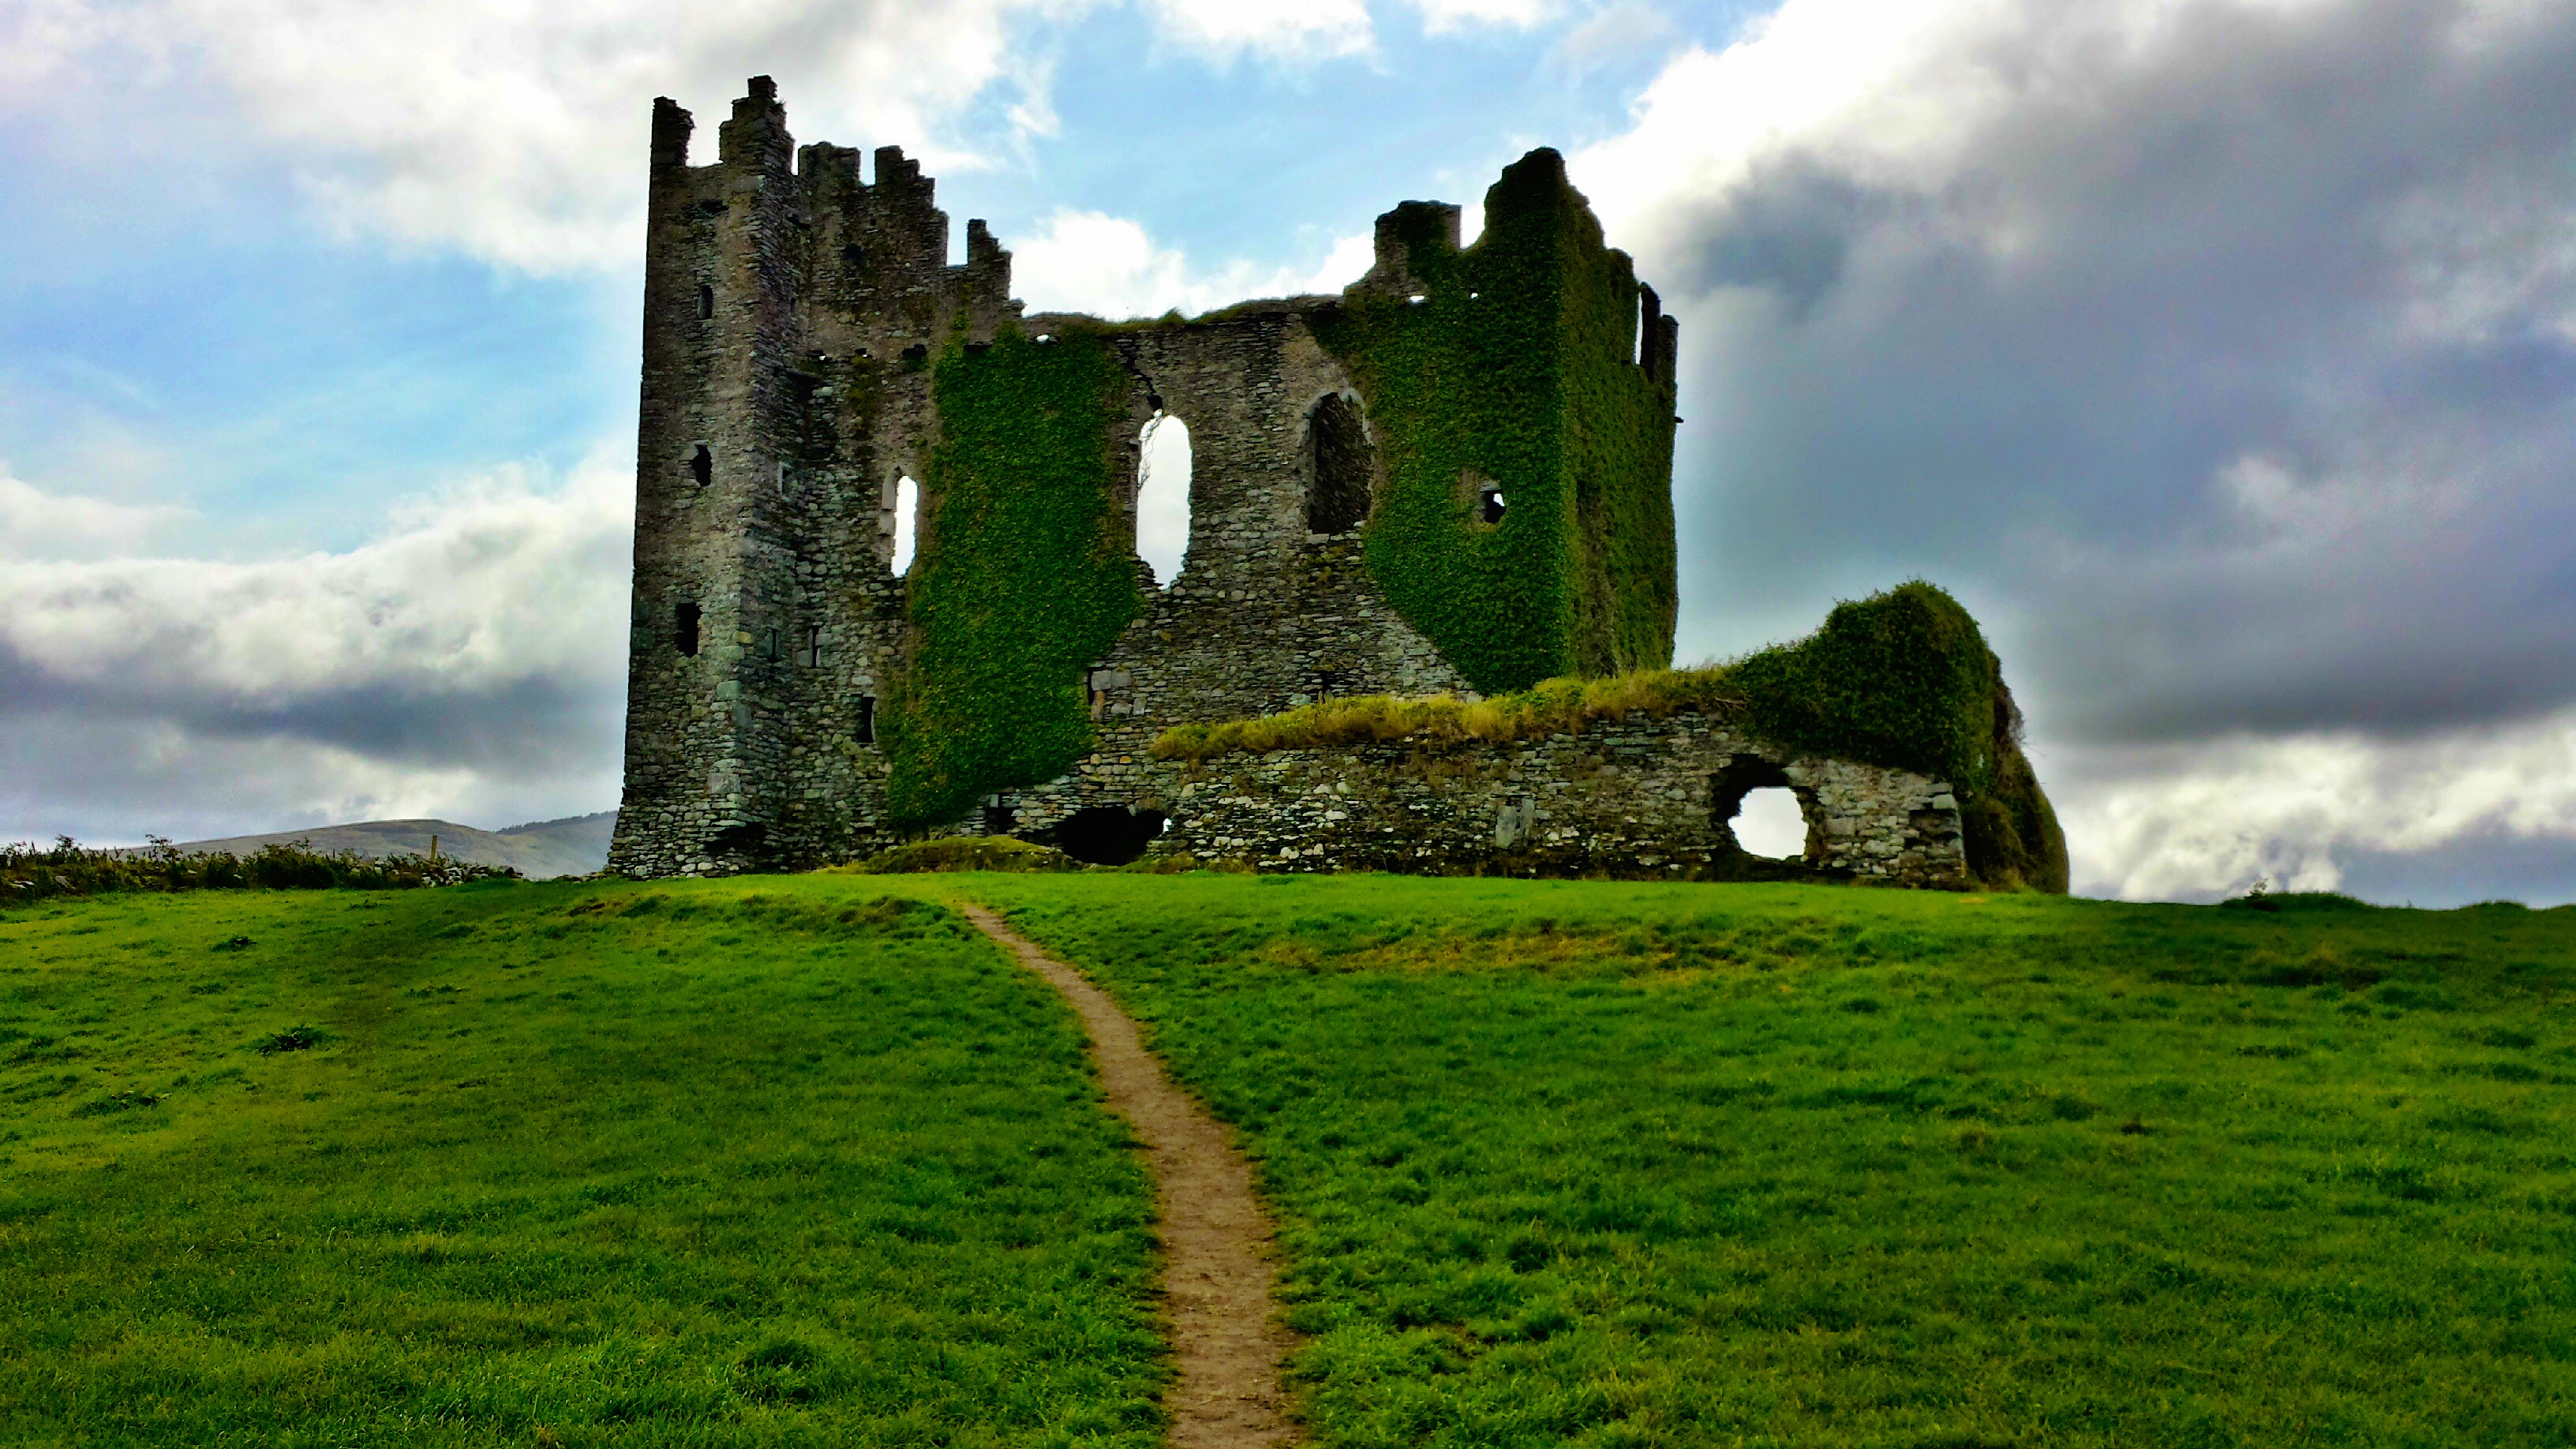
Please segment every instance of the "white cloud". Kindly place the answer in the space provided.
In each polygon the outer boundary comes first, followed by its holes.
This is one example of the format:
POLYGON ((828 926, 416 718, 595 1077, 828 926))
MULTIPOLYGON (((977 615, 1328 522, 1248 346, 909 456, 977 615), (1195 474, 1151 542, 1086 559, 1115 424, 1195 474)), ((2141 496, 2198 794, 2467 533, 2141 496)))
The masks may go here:
POLYGON ((1554 58, 1579 73, 1610 61, 1666 48, 1680 34, 1677 25, 1660 10, 1640 3, 1623 3, 1604 7, 1564 34, 1555 47, 1554 58))
POLYGON ((1013 243, 1013 286, 1031 310, 1081 312, 1112 319, 1160 315, 1175 308, 1192 315, 1244 300, 1340 290, 1366 273, 1374 258, 1369 236, 1340 237, 1314 267, 1264 268, 1238 259, 1211 271, 1197 270, 1180 249, 1158 246, 1139 222, 1096 212, 1064 210, 1052 215, 1036 235, 1013 243))
POLYGON ((1558 0, 1412 0, 1413 7, 1422 14, 1426 33, 1437 35, 1481 25, 1530 30, 1554 18, 1562 8, 1558 0))
MULTIPOLYGON (((602 808, 614 801, 631 526, 631 472, 617 452, 601 451, 555 487, 532 469, 504 468, 395 509, 379 537, 350 550, 241 562, 105 549, 96 532, 69 531, 72 550, 0 562, 0 828, 45 836, 75 814, 93 834, 219 834, 387 813, 461 813, 490 824, 602 808)), ((72 511, 82 524, 115 516, 72 511)))
POLYGON ((1157 38, 1225 63, 1247 52, 1268 61, 1295 63, 1370 52, 1375 44, 1374 30, 1365 0, 1149 0, 1148 11, 1158 27, 1157 38))
POLYGON ((2392 742, 2352 731, 2267 738, 2247 734, 2177 746, 2052 750, 2043 755, 2070 843, 2077 891, 2141 899, 2235 894, 2263 878, 2279 889, 2330 890, 2344 884, 2344 857, 2356 851, 2427 855, 2474 839, 2576 839, 2576 710, 2536 720, 2392 742))
POLYGON ((0 560, 91 559, 131 553, 154 538, 174 530, 195 516, 187 509, 169 504, 131 504, 86 496, 48 493, 0 470, 0 560))
POLYGON ((533 7, 510 0, 386 6, 363 0, 146 0, 130 5, 43 3, 18 17, 12 38, 25 46, 0 74, 44 82, 14 104, 40 108, 47 88, 80 84, 84 65, 111 48, 146 57, 163 72, 220 85, 258 133, 287 146, 305 184, 343 227, 543 272, 627 264, 638 252, 650 97, 678 97, 701 121, 695 160, 709 160, 716 126, 750 73, 774 73, 799 134, 862 146, 892 142, 949 167, 974 161, 953 138, 959 114, 993 87, 1023 91, 1005 113, 1013 124, 1042 134, 1051 124, 1043 69, 1012 58, 1007 42, 1023 16, 1072 14, 1083 0, 953 0, 933 7, 896 0, 753 0, 717 7, 670 0, 533 7))
POLYGON ((533 676, 597 675, 620 663, 627 545, 631 529, 631 476, 610 454, 587 461, 558 492, 539 491, 526 469, 508 468, 396 509, 383 536, 349 551, 245 562, 135 555, 79 562, 45 559, 0 563, 0 648, 56 683, 270 706, 304 695, 389 686, 408 692, 487 690, 533 676))

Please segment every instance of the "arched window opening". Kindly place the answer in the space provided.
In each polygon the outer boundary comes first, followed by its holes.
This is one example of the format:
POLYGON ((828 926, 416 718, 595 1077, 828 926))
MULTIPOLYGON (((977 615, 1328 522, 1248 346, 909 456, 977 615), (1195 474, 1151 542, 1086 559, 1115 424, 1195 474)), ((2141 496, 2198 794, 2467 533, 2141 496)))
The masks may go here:
POLYGON ((1752 789, 1744 795, 1732 824, 1739 846, 1748 854, 1777 859, 1802 859, 1806 844, 1806 826, 1799 802, 1791 789, 1775 786, 1752 789))
POLYGON ((673 641, 676 651, 683 656, 696 656, 700 647, 700 606, 693 602, 682 602, 675 607, 673 641))
POLYGON ((893 544, 889 566, 896 577, 906 576, 915 558, 920 500, 919 484, 907 474, 898 478, 893 491, 891 527, 893 544))
POLYGON ((1319 399, 1309 414, 1304 463, 1308 482, 1308 531, 1317 534, 1341 534, 1358 527, 1367 517, 1370 504, 1372 468, 1368 440, 1358 407, 1338 393, 1319 399))
POLYGON ((1077 811, 1045 834, 1045 841, 1086 864, 1121 865, 1135 862, 1164 830, 1168 820, 1160 811, 1115 807, 1091 807, 1077 811))
POLYGON ((697 288, 697 317, 702 320, 712 319, 714 313, 714 294, 711 286, 702 284, 697 288))
POLYGON ((689 466, 692 477, 697 486, 704 488, 712 483, 712 458, 709 446, 704 443, 696 443, 693 448, 689 466))
POLYGON ((1499 487, 1488 485, 1479 491, 1477 508, 1479 521, 1489 526, 1500 524, 1505 515, 1506 504, 1503 492, 1499 487))
POLYGON ((1167 588, 1176 579, 1185 563, 1190 536, 1192 459, 1190 433, 1186 423, 1158 408, 1141 433, 1137 499, 1137 553, 1152 569, 1157 583, 1167 588))

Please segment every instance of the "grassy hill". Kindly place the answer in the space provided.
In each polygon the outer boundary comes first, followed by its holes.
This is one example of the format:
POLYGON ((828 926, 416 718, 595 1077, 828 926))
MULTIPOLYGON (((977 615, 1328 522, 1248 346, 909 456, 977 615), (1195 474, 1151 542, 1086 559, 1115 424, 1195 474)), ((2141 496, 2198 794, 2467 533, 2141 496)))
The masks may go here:
POLYGON ((438 819, 376 821, 179 843, 181 851, 247 856, 268 845, 304 842, 325 855, 345 851, 370 858, 429 853, 434 837, 440 857, 469 863, 516 869, 533 880, 594 873, 604 869, 617 815, 615 810, 488 831, 438 819))
POLYGON ((1160 1348, 1150 1318, 1146 1187, 1117 1123, 1098 1111, 1076 1024, 1057 999, 946 911, 843 893, 785 898, 741 887, 689 896, 503 882, 430 891, 126 896, 0 916, 0 1373, 0 1441, 10 1444, 641 1445, 1151 1443, 1160 1348))
POLYGON ((1092 873, 473 886, 415 893, 129 897, 0 914, 0 1332, 0 1423, 21 1442, 482 1444, 1147 1443, 1157 1376, 1141 1183, 1115 1126, 1097 1113, 1064 1011, 931 902, 970 891, 1106 984, 1255 1156, 1277 1214, 1311 1439, 1319 1445, 2560 1445, 2576 1439, 2576 909, 2411 912, 2294 899, 2277 912, 1816 888, 1092 873))

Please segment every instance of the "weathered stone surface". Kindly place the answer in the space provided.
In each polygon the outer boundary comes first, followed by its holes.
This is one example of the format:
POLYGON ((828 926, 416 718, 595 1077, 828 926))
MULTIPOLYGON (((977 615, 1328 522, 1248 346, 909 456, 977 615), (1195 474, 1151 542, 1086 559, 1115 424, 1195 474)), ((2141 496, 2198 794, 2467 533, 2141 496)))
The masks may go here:
POLYGON ((1791 789, 1809 826, 1803 866, 1819 874, 1910 887, 1963 889, 1970 885, 1958 811, 1947 783, 1904 770, 1787 754, 1697 713, 1597 723, 1578 733, 1506 745, 1398 741, 1220 756, 1196 765, 1135 755, 1094 757, 1074 776, 1018 797, 1025 820, 1059 820, 1080 806, 1134 805, 1166 815, 1170 823, 1147 853, 1242 861, 1266 872, 1365 869, 1425 873, 1587 874, 1674 879, 1732 875, 1762 868, 1737 843, 1730 823, 1746 791, 1776 784, 1791 789))

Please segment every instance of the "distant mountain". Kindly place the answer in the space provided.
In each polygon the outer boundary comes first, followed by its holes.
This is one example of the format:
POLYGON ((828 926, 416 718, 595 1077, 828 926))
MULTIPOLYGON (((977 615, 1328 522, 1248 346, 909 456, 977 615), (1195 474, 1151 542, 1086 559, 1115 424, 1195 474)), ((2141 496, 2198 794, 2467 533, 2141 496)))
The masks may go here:
POLYGON ((488 831, 435 819, 366 822, 236 837, 178 843, 183 851, 249 854, 268 844, 303 842, 324 853, 344 851, 375 858, 401 854, 428 855, 435 835, 438 856, 471 863, 512 867, 531 878, 589 874, 604 869, 618 812, 609 811, 488 831))

